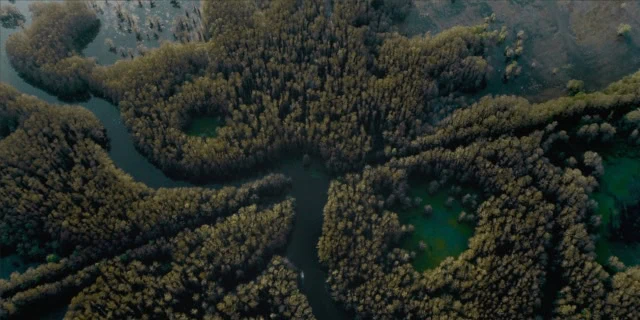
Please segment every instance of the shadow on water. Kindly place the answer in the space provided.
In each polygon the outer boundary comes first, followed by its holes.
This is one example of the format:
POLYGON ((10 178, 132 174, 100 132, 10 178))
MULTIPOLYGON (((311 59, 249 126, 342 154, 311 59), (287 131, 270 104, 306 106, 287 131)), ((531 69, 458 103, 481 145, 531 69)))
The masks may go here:
POLYGON ((31 267, 37 266, 37 263, 25 263, 18 255, 13 254, 8 256, 2 257, 0 259, 0 279, 9 279, 11 273, 16 272, 22 273, 31 267))
MULTIPOLYGON (((304 278, 300 283, 300 289, 308 298, 314 314, 319 319, 348 319, 346 315, 331 298, 326 286, 326 273, 319 264, 316 247, 321 232, 324 208, 330 179, 323 166, 319 161, 313 161, 309 167, 304 167, 299 160, 287 160, 263 170, 257 170, 249 178, 236 180, 229 184, 236 185, 269 172, 281 172, 292 178, 293 187, 289 194, 296 199, 296 221, 286 251, 286 256, 300 271, 304 272, 304 278)), ((220 184, 197 185, 187 182, 170 179, 138 152, 117 108, 103 99, 93 97, 78 104, 91 111, 101 122, 106 129, 110 142, 109 155, 115 165, 135 179, 153 188, 201 187, 218 188, 220 184)), ((32 95, 50 104, 63 104, 58 98, 30 84, 19 76, 10 64, 6 55, 5 42, 9 35, 20 30, 0 28, 0 81, 8 83, 23 93, 32 95)), ((59 319, 63 318, 71 297, 62 297, 30 315, 30 318, 51 319, 59 319)), ((13 271, 22 272, 34 264, 26 265, 15 256, 8 256, 0 260, 2 271, 1 278, 8 278, 13 271)), ((96 42, 100 47, 106 35, 101 31, 95 40, 87 46, 89 52, 103 56, 98 61, 110 63, 114 61, 111 53, 97 51, 96 42)), ((31 16, 28 11, 28 3, 20 0, 17 5, 27 18, 27 26, 31 21, 31 16)))
POLYGON ((290 195, 296 199, 296 221, 286 251, 287 258, 299 269, 305 274, 300 283, 300 289, 307 296, 316 319, 347 319, 346 313, 333 301, 326 285, 326 272, 320 264, 317 253, 317 243, 322 231, 323 217, 323 209, 327 200, 327 194, 330 178, 324 166, 320 161, 314 160, 307 168, 298 160, 286 160, 276 171, 281 172, 292 178, 292 188, 290 195))

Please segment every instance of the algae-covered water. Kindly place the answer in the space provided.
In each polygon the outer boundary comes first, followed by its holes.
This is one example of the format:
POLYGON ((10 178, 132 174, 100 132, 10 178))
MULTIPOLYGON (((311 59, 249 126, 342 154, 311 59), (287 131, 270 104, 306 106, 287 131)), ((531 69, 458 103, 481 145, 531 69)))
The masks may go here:
POLYGON ((634 192, 634 184, 640 183, 640 159, 632 157, 605 157, 604 167, 606 172, 600 181, 600 189, 591 196, 598 202, 598 213, 601 217, 601 224, 599 228, 599 238, 596 244, 596 251, 599 263, 606 265, 610 256, 616 256, 627 266, 640 265, 640 243, 625 242, 612 239, 612 231, 609 226, 619 213, 623 206, 630 206, 636 204, 640 201, 640 195, 634 192))
POLYGON ((640 244, 636 243, 617 240, 616 230, 619 225, 619 214, 624 208, 636 205, 640 200, 640 148, 629 145, 622 136, 608 143, 594 143, 587 146, 578 141, 561 145, 551 150, 550 155, 557 165, 564 162, 563 157, 572 156, 580 160, 586 150, 591 150, 596 152, 602 157, 604 172, 598 179, 598 189, 589 196, 598 204, 594 216, 600 218, 600 224, 590 232, 596 237, 595 252, 599 263, 606 266, 610 257, 615 256, 628 266, 640 265, 640 244))
POLYGON ((205 116, 203 117, 197 117, 192 120, 190 124, 185 131, 185 133, 192 136, 209 137, 217 137, 217 129, 225 123, 220 117, 213 117, 205 116))
MULTIPOLYGON (((428 183, 424 182, 412 183, 409 192, 411 199, 418 197, 422 200, 410 209, 397 212, 400 222, 404 224, 410 224, 414 226, 414 232, 404 238, 401 243, 401 248, 417 253, 412 265, 416 270, 421 271, 435 268, 446 258, 450 256, 455 257, 468 248, 468 241, 475 232, 472 223, 466 222, 462 223, 457 220, 462 210, 473 215, 474 211, 462 206, 460 197, 456 197, 452 205, 447 206, 447 200, 450 196, 450 189, 442 187, 436 192, 431 195, 428 191, 428 183), (433 211, 429 216, 424 213, 424 205, 431 205, 433 211), (420 248, 420 242, 424 242, 424 247, 420 248)), ((474 189, 462 189, 461 196, 467 193, 474 193, 474 189)))

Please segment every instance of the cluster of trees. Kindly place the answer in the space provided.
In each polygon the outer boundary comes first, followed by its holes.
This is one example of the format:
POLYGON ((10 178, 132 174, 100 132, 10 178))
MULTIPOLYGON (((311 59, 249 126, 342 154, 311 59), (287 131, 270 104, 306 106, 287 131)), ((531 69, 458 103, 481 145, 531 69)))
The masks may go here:
POLYGON ((620 23, 617 29, 617 35, 620 37, 624 37, 629 35, 630 32, 631 34, 632 29, 631 25, 626 23, 620 23))
MULTIPOLYGON (((367 168, 360 174, 353 174, 331 183, 319 251, 320 258, 329 268, 329 280, 334 296, 352 310, 366 317, 381 318, 533 318, 544 315, 570 319, 610 319, 639 317, 640 267, 627 267, 613 259, 610 265, 603 266, 596 262, 595 243, 598 222, 595 201, 589 199, 589 194, 598 188, 597 178, 603 173, 602 157, 596 152, 586 150, 585 138, 574 125, 585 119, 615 136, 633 131, 634 110, 640 101, 640 72, 613 84, 601 92, 554 100, 536 106, 516 97, 487 97, 470 107, 455 112, 432 131, 419 137, 401 151, 406 153, 377 168, 367 168), (469 241, 469 249, 456 258, 448 258, 436 269, 418 273, 411 267, 412 253, 397 248, 399 239, 413 228, 400 224, 393 204, 412 203, 407 196, 409 176, 429 176, 440 181, 452 179, 457 183, 476 185, 490 195, 476 210, 477 222, 475 234, 469 241), (580 163, 573 157, 558 165, 550 160, 558 143, 573 143, 572 148, 580 151, 580 163)), ((629 206, 622 218, 631 229, 637 231, 637 207, 629 206)))
MULTIPOLYGON (((139 23, 138 17, 134 14, 128 11, 125 4, 124 8, 122 2, 115 2, 115 6, 111 6, 111 3, 107 1, 104 2, 104 6, 102 6, 96 1, 91 1, 89 4, 94 12, 104 16, 105 12, 105 8, 112 11, 117 19, 117 24, 116 28, 120 31, 135 35, 137 42, 141 41, 145 38, 150 41, 151 37, 139 23)), ((156 27, 158 32, 162 32, 161 20, 156 16, 148 16, 146 20, 149 24, 149 28, 155 31, 156 27)), ((154 31, 154 38, 157 39, 159 38, 158 34, 154 31)), ((141 9, 143 6, 140 0, 138 4, 141 9)), ((119 51, 124 48, 120 46, 119 51)))
MULTIPOLYGON (((127 9, 123 7, 121 2, 116 2, 114 7, 115 13, 118 19, 118 30, 125 31, 129 33, 135 32, 137 40, 142 40, 142 34, 138 24, 137 20, 134 15, 130 13, 127 9)), ((96 6, 95 4, 92 5, 96 6)))
POLYGON ((506 46, 504 54, 507 65, 506 65, 504 74, 503 75, 503 81, 506 82, 510 80, 519 76, 521 72, 522 68, 518 63, 518 58, 523 54, 524 50, 524 42, 525 34, 523 30, 519 30, 516 36, 517 38, 512 46, 506 46))
POLYGON ((580 80, 572 79, 567 82, 566 88, 568 92, 570 95, 574 95, 584 91, 584 81, 580 80))
MULTIPOLYGON (((66 215, 74 215, 68 203, 77 200, 78 207, 82 206, 82 199, 72 199, 73 191, 58 184, 66 181, 69 186, 75 181, 67 175, 72 171, 75 162, 84 167, 75 153, 86 153, 85 158, 94 163, 93 167, 97 170, 96 155, 105 155, 107 152, 92 154, 91 149, 106 147, 108 143, 105 132, 98 121, 88 111, 77 108, 51 108, 34 98, 23 95, 4 84, 0 84, 0 114, 6 119, 3 132, 11 133, 0 142, 3 146, 0 152, 0 171, 3 182, 0 186, 3 192, 2 203, 1 245, 3 249, 11 248, 17 250, 20 254, 35 257, 43 257, 44 253, 58 248, 60 243, 46 237, 49 232, 44 232, 44 228, 50 228, 51 234, 58 234, 66 215), (67 201, 59 203, 56 192, 67 194, 67 201), (66 170, 66 174, 59 173, 59 169, 66 170), (56 221, 55 226, 48 226, 56 221)), ((83 174, 79 172, 79 176, 91 177, 90 171, 83 174)), ((60 240, 65 241, 68 235, 59 235, 60 240)), ((83 182, 81 178, 77 183, 80 188, 83 182)), ((85 207, 92 206, 86 202, 85 207)), ((98 185, 96 191, 103 186, 98 185)), ((77 212, 78 217, 83 213, 77 212)), ((98 176, 96 181, 103 177, 98 176)))
MULTIPOLYGON (((373 1, 355 0, 334 2, 328 9, 322 0, 307 1, 279 0, 274 2, 256 1, 205 1, 201 12, 210 41, 205 43, 168 44, 132 61, 121 61, 110 67, 93 67, 85 82, 94 94, 106 97, 118 105, 139 149, 165 172, 175 177, 190 178, 223 177, 279 157, 283 150, 300 150, 322 157, 332 171, 339 172, 359 168, 367 161, 383 155, 382 150, 409 141, 430 128, 432 119, 437 118, 443 101, 462 91, 472 91, 484 85, 487 64, 483 57, 486 45, 498 35, 483 27, 455 28, 433 37, 429 35, 410 39, 388 31, 391 25, 406 14, 411 1, 373 1), (226 120, 215 138, 189 137, 183 131, 192 118, 201 115, 219 115, 226 120)), ((32 27, 21 38, 45 32, 32 27)), ((9 52, 14 56, 26 56, 26 52, 9 52)), ((70 37, 62 32, 57 39, 70 37)), ((21 64, 13 64, 21 71, 21 64)))
POLYGON ((10 295, 3 291, 3 300, 0 304, 0 315, 13 317, 24 315, 27 308, 45 304, 52 299, 59 299, 66 296, 74 298, 66 316, 72 318, 143 318, 147 316, 166 318, 171 317, 203 317, 244 319, 250 316, 289 318, 312 318, 311 311, 305 298, 296 288, 296 274, 286 260, 274 255, 270 264, 265 267, 270 255, 285 243, 293 215, 292 200, 285 200, 261 211, 255 205, 242 208, 235 214, 223 219, 215 225, 204 225, 192 231, 187 229, 172 237, 160 237, 112 258, 108 258, 60 279, 22 290, 10 295), (242 285, 264 269, 258 279, 242 285))
POLYGON ((220 213, 237 211, 238 206, 255 201, 251 195, 278 194, 288 186, 288 180, 280 175, 267 176, 264 180, 238 188, 228 187, 218 190, 210 190, 199 188, 181 189, 151 189, 135 181, 113 165, 105 150, 108 144, 104 129, 99 122, 89 111, 76 107, 52 108, 33 98, 21 95, 4 84, 0 89, 0 111, 18 119, 19 127, 1 142, 5 147, 0 152, 0 171, 3 181, 2 214, 2 245, 16 250, 19 254, 39 258, 53 251, 65 256, 76 250, 88 247, 113 250, 116 243, 128 244, 143 235, 150 237, 175 229, 210 219, 220 213))
MULTIPOLYGON (((116 47, 112 39, 107 39, 109 43, 105 42, 109 51, 115 54, 133 59, 136 55, 144 56, 148 50, 143 41, 158 40, 166 29, 165 22, 157 15, 152 15, 148 13, 144 21, 140 21, 138 16, 127 8, 133 5, 121 2, 117 2, 112 6, 109 1, 102 4, 97 1, 90 2, 92 10, 99 14, 104 15, 106 10, 114 15, 116 23, 115 27, 121 32, 130 34, 135 37, 136 42, 136 46, 128 48, 124 46, 116 47)), ((173 39, 182 42, 201 41, 205 41, 201 20, 201 14, 199 9, 196 5, 185 7, 184 14, 175 14, 170 31, 173 35, 173 39)), ((180 3, 176 0, 171 0, 171 4, 173 8, 177 9, 181 8, 180 3)), ((138 9, 145 7, 141 0, 137 4, 138 9)), ((155 8, 155 2, 149 2, 150 6, 150 11, 155 8)))
POLYGON ((551 244, 554 213, 554 205, 538 187, 535 177, 528 176, 545 163, 537 152, 536 145, 543 138, 541 133, 521 138, 504 138, 491 143, 478 143, 453 151, 446 149, 435 149, 397 160, 379 168, 367 169, 360 175, 349 176, 344 182, 334 181, 330 188, 322 235, 319 245, 320 259, 329 266, 331 276, 329 280, 335 295, 352 309, 368 317, 393 318, 492 318, 497 314, 505 318, 530 318, 542 308, 543 289, 549 260, 543 253, 551 244), (400 225, 397 214, 390 211, 394 203, 407 197, 408 177, 417 175, 442 176, 460 183, 475 183, 491 195, 476 211, 477 221, 476 233, 469 243, 469 249, 456 259, 448 258, 437 269, 418 274, 411 265, 411 254, 397 248, 397 241, 410 228, 400 225), (519 171, 513 170, 508 164, 522 165, 519 171))
MULTIPOLYGON (((290 184, 289 179, 281 175, 269 175, 262 179, 236 187, 225 187, 215 190, 199 188, 152 189, 136 181, 114 166, 107 154, 108 142, 104 128, 90 112, 79 107, 52 107, 30 96, 24 95, 4 84, 0 84, 0 116, 11 120, 11 132, 0 141, 0 218, 0 250, 3 255, 15 252, 29 259, 44 260, 45 256, 52 254, 63 259, 54 259, 22 274, 12 274, 10 280, 0 280, 0 296, 4 301, 1 308, 11 315, 18 314, 26 307, 62 293, 73 294, 92 282, 103 270, 99 268, 108 259, 130 251, 135 256, 149 256, 147 244, 161 238, 170 238, 183 230, 216 223, 222 218, 235 212, 252 212, 269 205, 282 196, 290 184)), ((270 208, 274 214, 248 219, 228 218, 224 225, 241 229, 257 223, 268 236, 278 237, 275 242, 252 238, 241 232, 227 231, 231 238, 248 246, 251 240, 262 245, 285 243, 286 234, 268 228, 279 226, 273 221, 260 221, 277 213, 278 217, 286 214, 286 226, 291 224, 292 204, 290 200, 270 208)), ((266 246, 259 252, 267 254, 266 246)))
POLYGON ((525 99, 512 96, 484 97, 470 107, 457 110, 438 124, 433 133, 423 135, 412 141, 399 151, 398 155, 414 153, 430 147, 451 147, 472 142, 480 138, 494 138, 503 135, 513 135, 526 130, 542 129, 555 121, 562 123, 567 127, 579 122, 584 115, 609 122, 616 126, 612 128, 607 125, 598 124, 598 135, 604 125, 604 133, 608 135, 614 134, 622 116, 636 109, 640 101, 640 94, 637 90, 640 86, 640 71, 612 84, 602 91, 569 97, 564 97, 537 104, 531 104, 525 99))
MULTIPOLYGON (((434 38, 412 39, 391 35, 380 45, 382 38, 365 26, 355 27, 339 17, 363 14, 351 12, 352 8, 341 4, 334 7, 331 18, 327 18, 321 0, 303 4, 292 1, 276 1, 268 7, 236 10, 255 10, 245 27, 230 24, 227 16, 215 28, 219 30, 205 46, 166 46, 143 59, 97 70, 95 79, 100 92, 117 92, 116 100, 136 136, 137 145, 164 171, 181 177, 198 176, 222 176, 276 158, 285 150, 304 150, 322 157, 331 170, 339 172, 359 167, 384 144, 392 144, 397 137, 405 138, 423 130, 432 109, 424 103, 457 90, 471 90, 483 85, 486 63, 481 57, 486 36, 481 29, 455 29, 434 38), (217 138, 207 139, 185 136, 181 129, 189 125, 189 119, 200 114, 221 115, 225 120, 225 126, 219 129, 217 138), (121 80, 124 69, 150 75, 143 83, 140 78, 121 80), (168 54, 177 61, 165 71, 159 73, 156 62, 166 61, 168 54), (135 80, 150 89, 144 91, 130 82, 135 80), (406 93, 405 99, 394 99, 398 93, 406 93)), ((251 2, 213 2, 218 13, 226 11, 220 7, 243 6, 251 2)))
POLYGON ((23 25, 26 20, 24 16, 15 5, 11 4, 2 4, 0 7, 0 25, 5 28, 15 28, 19 26, 23 26, 23 25))
POLYGON ((213 319, 262 319, 271 318, 314 319, 306 298, 297 288, 298 274, 287 259, 275 255, 268 267, 256 280, 236 287, 236 292, 225 297, 216 306, 218 314, 214 315, 213 319))
POLYGON ((6 41, 6 49, 10 62, 22 76, 42 87, 61 96, 69 97, 87 91, 86 81, 96 61, 79 56, 81 49, 93 39, 99 28, 100 22, 93 11, 89 9, 86 3, 77 1, 67 1, 63 3, 50 3, 34 2, 29 5, 33 20, 30 26, 23 31, 12 34, 6 41))
POLYGON ((600 123, 592 123, 588 125, 584 125, 579 128, 577 134, 579 137, 583 137, 589 142, 596 140, 600 142, 607 142, 611 140, 616 134, 616 128, 610 124, 606 122, 600 123))
POLYGON ((200 10, 195 6, 190 10, 185 9, 185 14, 176 16, 173 21, 172 31, 175 39, 183 43, 194 41, 205 41, 204 30, 202 24, 200 10))
POLYGON ((636 109, 626 114, 624 118, 624 122, 622 123, 622 127, 628 130, 629 134, 628 139, 631 143, 636 145, 640 145, 640 109, 636 109))
POLYGON ((258 279, 247 284, 243 284, 265 265, 271 252, 284 244, 293 219, 293 202, 288 200, 261 212, 254 206, 242 209, 236 214, 213 226, 205 225, 192 231, 185 231, 167 241, 151 244, 155 253, 142 260, 129 261, 128 257, 114 259, 100 266, 100 275, 95 282, 73 298, 67 316, 73 318, 200 318, 207 316, 217 318, 236 319, 261 316, 266 319, 272 313, 285 318, 312 318, 306 298, 298 292, 296 284, 296 273, 287 268, 282 258, 275 257, 258 279))

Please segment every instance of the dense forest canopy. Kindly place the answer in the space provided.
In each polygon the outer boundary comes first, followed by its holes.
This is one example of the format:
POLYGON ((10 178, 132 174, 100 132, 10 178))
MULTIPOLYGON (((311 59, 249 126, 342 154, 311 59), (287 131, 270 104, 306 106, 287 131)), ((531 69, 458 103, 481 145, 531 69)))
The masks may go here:
POLYGON ((0 26, 7 28, 15 28, 24 24, 25 20, 24 16, 15 5, 11 4, 2 4, 0 7, 0 26))
MULTIPOLYGON (((486 83, 488 50, 504 38, 504 31, 493 30, 488 16, 484 25, 452 28, 435 35, 427 34, 409 38, 396 32, 395 24, 404 19, 413 4, 409 0, 215 1, 205 1, 193 14, 201 15, 204 31, 199 41, 167 43, 136 58, 103 67, 80 53, 101 26, 93 7, 77 1, 32 4, 33 23, 7 40, 6 50, 12 66, 27 80, 65 99, 93 94, 116 104, 138 150, 168 176, 200 182, 232 178, 293 152, 319 157, 336 177, 330 184, 317 255, 329 274, 327 284, 332 298, 353 317, 378 319, 495 318, 624 319, 640 316, 640 266, 627 266, 613 256, 606 265, 598 262, 595 250, 600 221, 592 196, 606 172, 602 160, 613 147, 632 153, 640 142, 640 71, 596 92, 586 93, 578 81, 568 84, 569 96, 535 104, 516 96, 486 96, 471 105, 458 109, 457 97, 481 89, 486 83), (482 190, 483 200, 470 208, 475 229, 466 251, 420 273, 410 264, 415 255, 399 245, 414 227, 401 224, 398 209, 416 205, 409 195, 409 178, 437 181, 437 185, 472 185, 482 190), (187 135, 190 123, 201 116, 221 119, 213 137, 187 135)), ((107 152, 111 142, 98 118, 80 107, 52 106, 0 83, 0 250, 47 263, 0 281, 0 317, 19 317, 52 298, 73 297, 66 318, 203 318, 218 319, 315 318, 307 298, 300 292, 297 268, 281 254, 295 221, 295 200, 285 196, 291 182, 284 175, 272 174, 236 187, 155 189, 135 180, 114 165, 107 152)), ((638 201, 624 207, 611 226, 623 241, 637 242, 638 201)))
MULTIPOLYGON (((132 179, 113 165, 106 152, 109 143, 101 124, 89 111, 76 107, 51 106, 2 84, 0 88, 0 114, 5 115, 16 124, 13 132, 0 141, 0 167, 2 220, 0 225, 2 253, 15 252, 33 259, 46 257, 49 262, 10 279, 0 281, 0 293, 3 298, 2 307, 7 315, 19 314, 26 307, 62 293, 73 294, 111 270, 102 268, 103 264, 124 259, 162 259, 164 252, 157 241, 165 242, 186 228, 215 226, 212 232, 222 238, 208 249, 219 251, 221 246, 229 245, 229 259, 253 240, 257 246, 244 253, 253 265, 260 265, 273 250, 284 243, 292 221, 293 201, 276 202, 290 183, 283 175, 274 175, 237 187, 226 187, 216 190, 197 188, 167 189, 152 189, 132 179), (249 229, 249 225, 255 225, 255 234, 249 229), (241 241, 241 246, 227 241, 241 241)), ((239 260, 234 266, 234 272, 250 267, 239 260)))
POLYGON ((169 175, 185 178, 223 177, 279 157, 284 150, 303 150, 320 156, 331 170, 338 172, 360 168, 367 160, 381 158, 384 147, 397 147, 426 130, 453 94, 480 88, 488 65, 482 56, 485 48, 498 35, 485 27, 455 28, 434 37, 407 38, 394 33, 386 33, 394 19, 400 19, 410 1, 390 1, 372 8, 366 1, 336 2, 328 17, 322 0, 304 2, 290 1, 261 2, 245 1, 204 1, 202 10, 210 41, 203 43, 167 44, 138 59, 118 62, 111 66, 98 66, 89 59, 77 55, 77 48, 94 25, 73 23, 82 15, 92 16, 91 9, 65 3, 56 5, 56 11, 40 19, 65 22, 51 27, 43 23, 30 25, 27 32, 14 35, 7 42, 12 63, 19 71, 51 91, 63 96, 88 91, 117 103, 139 149, 169 175), (193 118, 204 115, 221 117, 224 121, 215 138, 190 137, 183 132, 193 118), (47 37, 48 48, 56 48, 55 54, 28 49, 35 43, 42 43, 35 36, 47 37), (45 69, 55 65, 57 78, 49 78, 37 68, 45 69), (73 33, 60 30, 65 25, 75 25, 73 33), (232 13, 241 23, 236 23, 225 12, 232 13), (77 61, 66 67, 68 58, 77 61))

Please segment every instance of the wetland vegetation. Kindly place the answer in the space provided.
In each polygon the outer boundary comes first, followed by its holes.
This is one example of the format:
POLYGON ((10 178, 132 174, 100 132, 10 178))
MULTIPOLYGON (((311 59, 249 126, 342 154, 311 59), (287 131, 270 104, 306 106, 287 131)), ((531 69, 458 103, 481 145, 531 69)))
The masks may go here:
POLYGON ((409 196, 413 203, 405 209, 398 209, 399 221, 403 224, 412 226, 413 232, 402 240, 401 247, 415 254, 413 265, 419 271, 436 268, 446 257, 454 257, 468 249, 468 242, 473 234, 475 221, 474 212, 479 202, 476 191, 471 188, 464 188, 448 185, 441 187, 435 180, 430 183, 416 181, 410 184, 409 196))
POLYGON ((0 318, 109 318, 306 319, 505 318, 603 319, 636 318, 640 313, 640 246, 637 232, 640 225, 640 60, 637 3, 586 1, 477 1, 345 0, 202 1, 102 0, 1 3, 0 10, 0 234, 0 318))

